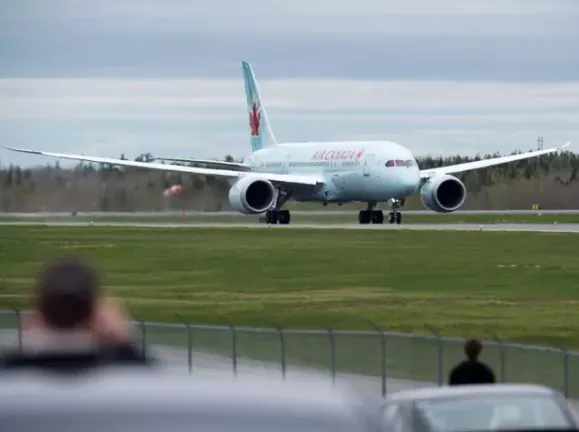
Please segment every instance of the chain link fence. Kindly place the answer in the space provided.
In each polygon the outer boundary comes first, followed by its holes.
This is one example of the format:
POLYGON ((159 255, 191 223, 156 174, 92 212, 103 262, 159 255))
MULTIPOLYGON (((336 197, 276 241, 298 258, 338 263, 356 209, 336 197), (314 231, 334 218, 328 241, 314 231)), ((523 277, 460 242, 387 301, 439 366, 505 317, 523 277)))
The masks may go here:
MULTIPOLYGON (((305 370, 326 374, 333 380, 347 380, 353 377, 364 378, 374 391, 380 391, 382 395, 400 389, 444 384, 451 368, 464 358, 463 349, 464 339, 439 335, 432 329, 432 335, 421 335, 382 331, 377 328, 373 331, 317 330, 294 330, 278 328, 252 328, 232 325, 222 326, 170 323, 134 322, 135 340, 145 350, 162 348, 163 355, 174 365, 186 368, 191 373, 204 369, 230 369, 234 374, 261 371, 278 373, 285 378, 305 370)), ((485 341, 481 359, 491 366, 500 382, 543 384, 560 391, 568 398, 579 398, 579 352, 549 347, 508 343, 498 340, 485 341)), ((21 311, 0 311, 1 345, 5 346, 18 346, 22 343, 21 311)))

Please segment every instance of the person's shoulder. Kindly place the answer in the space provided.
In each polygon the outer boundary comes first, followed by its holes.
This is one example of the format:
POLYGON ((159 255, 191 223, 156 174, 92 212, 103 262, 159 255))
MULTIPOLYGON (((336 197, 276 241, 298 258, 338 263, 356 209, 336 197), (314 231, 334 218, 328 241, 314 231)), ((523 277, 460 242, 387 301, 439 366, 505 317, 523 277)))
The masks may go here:
POLYGON ((463 360, 459 362, 451 369, 454 370, 459 370, 463 369, 469 365, 469 363, 467 360, 463 360))
POLYGON ((0 355, 0 368, 11 368, 18 367, 28 364, 34 357, 16 349, 8 349, 3 351, 0 355))
POLYGON ((493 374, 493 370, 491 366, 486 363, 481 362, 480 364, 488 373, 493 374))
POLYGON ((489 365, 486 363, 482 361, 477 359, 477 360, 472 363, 475 365, 479 368, 490 370, 491 369, 489 365))
POLYGON ((116 344, 114 345, 108 345, 95 351, 85 352, 55 352, 25 353, 15 350, 5 351, 0 357, 0 369, 4 370, 25 369, 75 370, 112 365, 151 365, 156 363, 131 344, 116 344))
POLYGON ((449 375, 452 379, 461 375, 463 375, 468 366, 467 362, 463 361, 462 361, 458 363, 450 370, 449 375))
POLYGON ((38 353, 29 353, 16 351, 5 352, 0 359, 0 370, 6 371, 23 370, 33 370, 35 369, 66 372, 81 370, 92 367, 98 363, 98 359, 96 355, 89 353, 60 353, 56 352, 38 353))

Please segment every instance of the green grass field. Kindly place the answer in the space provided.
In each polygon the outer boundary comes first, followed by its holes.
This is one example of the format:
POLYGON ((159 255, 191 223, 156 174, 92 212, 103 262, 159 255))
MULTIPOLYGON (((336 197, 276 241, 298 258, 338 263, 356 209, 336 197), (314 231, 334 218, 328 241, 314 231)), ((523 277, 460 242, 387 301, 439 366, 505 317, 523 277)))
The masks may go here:
MULTIPOLYGON (((403 224, 430 224, 459 223, 472 224, 531 223, 550 224, 579 223, 579 214, 486 214, 438 214, 434 213, 428 214, 407 214, 403 213, 403 224)), ((0 218, 0 221, 16 221, 29 220, 39 222, 61 221, 96 222, 175 222, 198 223, 207 222, 230 223, 253 223, 258 220, 258 216, 234 215, 218 215, 211 214, 205 215, 199 214, 179 216, 169 216, 160 214, 156 216, 133 217, 125 216, 109 216, 87 217, 83 216, 69 217, 37 217, 23 218, 4 215, 0 218)), ((357 223, 357 215, 354 211, 352 214, 302 214, 296 213, 292 214, 292 224, 308 223, 331 224, 357 223)))
MULTIPOLYGON (((0 226, 0 308, 24 307, 32 279, 45 259, 61 254, 82 253, 97 258, 105 274, 109 291, 122 298, 135 319, 203 323, 298 328, 372 329, 370 321, 385 330, 424 333, 428 324, 444 335, 490 337, 494 334, 506 340, 579 348, 579 261, 576 254, 579 237, 571 234, 491 232, 287 230, 239 229, 172 229, 84 227, 71 228, 0 226)), ((436 372, 437 343, 393 336, 388 338, 390 375, 402 377, 433 380, 436 372)), ((379 374, 379 337, 341 336, 337 338, 338 370, 379 374)), ((509 349, 507 379, 540 379, 551 385, 562 378, 562 358, 554 354, 534 355, 509 349)), ((330 337, 287 335, 288 357, 312 365, 328 365, 330 337)), ((265 360, 279 360, 279 335, 274 332, 265 335, 239 333, 240 354, 265 360)), ((196 331, 195 345, 221 352, 229 351, 231 334, 217 331, 196 331)), ((161 329, 148 333, 149 341, 185 345, 187 335, 161 329)), ((445 369, 460 358, 460 344, 446 344, 445 369)), ((496 365, 500 356, 497 350, 489 349, 485 355, 496 365)), ((579 359, 573 361, 575 376, 579 376, 579 359)))

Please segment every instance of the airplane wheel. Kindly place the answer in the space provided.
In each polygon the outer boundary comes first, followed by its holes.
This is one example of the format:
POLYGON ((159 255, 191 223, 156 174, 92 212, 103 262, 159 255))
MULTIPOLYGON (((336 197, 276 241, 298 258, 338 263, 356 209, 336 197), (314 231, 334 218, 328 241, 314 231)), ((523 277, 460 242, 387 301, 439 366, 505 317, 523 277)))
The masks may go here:
POLYGON ((379 210, 377 210, 372 212, 372 223, 375 224, 383 224, 384 220, 384 216, 383 211, 379 210))
POLYGON ((390 224, 394 223, 395 219, 395 216, 393 212, 390 212, 388 215, 388 220, 390 224))
POLYGON ((278 212, 270 210, 266 212, 266 223, 269 224, 276 224, 278 221, 278 212))
POLYGON ((278 218, 279 224, 289 224, 290 222, 290 214, 289 210, 280 210, 278 213, 278 218))
POLYGON ((362 224, 366 224, 370 223, 370 213, 368 210, 364 210, 359 212, 359 223, 362 224))
POLYGON ((402 216, 403 215, 399 212, 396 212, 395 216, 395 220, 397 224, 401 224, 402 216))

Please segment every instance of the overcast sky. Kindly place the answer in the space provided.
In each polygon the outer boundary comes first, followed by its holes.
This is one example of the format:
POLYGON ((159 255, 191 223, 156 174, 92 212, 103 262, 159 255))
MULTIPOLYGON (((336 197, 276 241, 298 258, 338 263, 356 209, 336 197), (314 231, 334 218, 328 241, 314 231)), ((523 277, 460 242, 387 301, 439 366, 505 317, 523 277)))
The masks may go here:
MULTIPOLYGON (((252 62, 276 136, 282 141, 370 139, 393 139, 419 154, 507 152, 535 147, 537 135, 545 136, 545 145, 579 141, 579 0, 361 0, 351 1, 339 0, 108 0, 0 0, 0 138, 2 145, 107 156, 135 156, 146 151, 161 156, 222 157, 228 153, 240 158, 251 151, 240 64, 242 58, 252 62)), ((1 163, 45 164, 46 159, 0 151, 1 163)))

